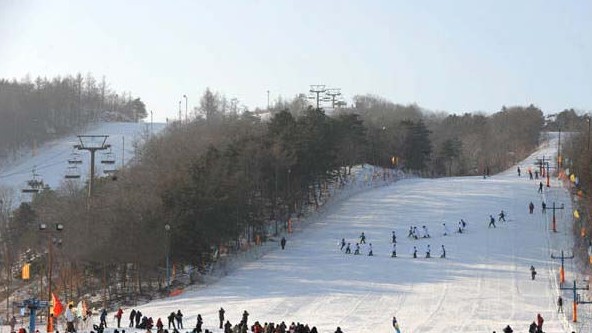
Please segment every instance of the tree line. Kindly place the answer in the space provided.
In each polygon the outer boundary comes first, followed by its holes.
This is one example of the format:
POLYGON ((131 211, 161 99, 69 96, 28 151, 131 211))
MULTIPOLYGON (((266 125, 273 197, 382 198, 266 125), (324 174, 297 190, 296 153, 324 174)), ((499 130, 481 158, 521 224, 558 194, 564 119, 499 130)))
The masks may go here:
POLYGON ((0 116, 2 120, 0 124, 0 160, 10 158, 24 147, 33 147, 47 140, 71 133, 77 129, 83 128, 88 123, 100 120, 113 121, 136 121, 147 116, 145 106, 141 99, 133 97, 128 93, 119 94, 111 90, 104 77, 99 82, 90 74, 84 76, 80 73, 74 76, 56 77, 50 79, 43 77, 38 77, 32 80, 28 77, 18 81, 12 80, 0 79, 0 116))
MULTIPOLYGON (((368 164, 401 169, 424 176, 481 175, 486 168, 493 173, 504 169, 527 156, 538 144, 544 120, 541 110, 533 106, 504 108, 493 115, 477 114, 452 115, 432 113, 414 105, 398 105, 376 96, 356 96, 353 106, 328 113, 302 104, 300 97, 273 107, 267 121, 249 112, 224 112, 222 97, 208 90, 203 95, 199 109, 192 121, 171 123, 159 136, 145 136, 145 144, 137 148, 135 163, 111 177, 97 180, 93 196, 89 201, 85 189, 69 186, 41 193, 15 211, 8 224, 14 250, 36 249, 37 253, 43 253, 45 236, 37 230, 38 221, 64 224, 60 266, 62 291, 77 297, 86 291, 108 286, 106 297, 131 297, 163 289, 165 257, 168 253, 176 267, 204 267, 215 260, 222 249, 235 250, 242 244, 274 236, 269 227, 270 221, 285 221, 295 214, 302 214, 319 205, 328 187, 343 182, 355 165, 368 164)), ((36 271, 43 270, 42 261, 37 260, 36 271)))

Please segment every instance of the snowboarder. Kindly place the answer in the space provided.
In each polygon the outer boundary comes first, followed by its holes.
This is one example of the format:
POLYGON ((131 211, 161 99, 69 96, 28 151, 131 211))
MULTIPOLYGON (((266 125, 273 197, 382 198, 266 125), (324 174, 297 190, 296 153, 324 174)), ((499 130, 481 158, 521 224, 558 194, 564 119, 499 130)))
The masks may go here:
POLYGON ((219 314, 219 328, 221 329, 223 328, 224 318, 225 310, 221 307, 218 312, 219 314))
POLYGON ((540 182, 539 185, 538 193, 542 193, 543 191, 543 182, 540 182))
POLYGON ((368 256, 373 256, 372 243, 369 243, 369 249, 368 256))
POLYGON ((393 316, 392 323, 394 329, 396 333, 400 333, 400 330, 398 322, 395 316, 393 316))
POLYGON ((428 258, 431 258, 431 248, 429 244, 428 243, 426 251, 426 256, 424 257, 428 258))
POLYGON ((360 236, 360 244, 364 244, 366 243, 365 239, 366 241, 366 237, 363 231, 360 236))
POLYGON ((417 258, 417 249, 415 245, 413 248, 413 258, 417 258))
POLYGON ((343 251, 344 247, 345 247, 346 243, 344 238, 343 237, 340 244, 341 244, 340 250, 343 251))
POLYGON ((286 241, 285 236, 284 238, 283 236, 280 242, 280 244, 283 251, 285 249, 286 241))
POLYGON ((393 247, 391 257, 395 257, 397 256, 396 253, 396 243, 393 243, 393 247))
POLYGON ((557 301, 558 309, 558 313, 563 313, 563 300, 561 296, 559 296, 557 301))
POLYGON ((441 253, 440 258, 446 258, 446 251, 444 245, 441 245, 441 253))
POLYGON ((498 215, 499 217, 498 222, 506 222, 505 218, 505 214, 503 210, 501 210, 501 211, 498 215))
POLYGON ((531 202, 530 201, 528 208, 529 206, 529 213, 532 214, 533 214, 534 209, 535 207, 533 203, 531 202))
POLYGON ((490 221, 488 227, 489 229, 492 225, 495 229, 496 228, 495 221, 494 217, 491 214, 490 216, 490 221))
POLYGON ((530 269, 531 273, 531 279, 534 280, 535 280, 535 277, 537 273, 534 267, 534 266, 531 265, 530 269))
POLYGON ((396 235, 395 231, 392 231, 392 243, 396 243, 396 235))
POLYGON ((351 254, 351 243, 347 243, 346 249, 345 252, 347 254, 351 254))

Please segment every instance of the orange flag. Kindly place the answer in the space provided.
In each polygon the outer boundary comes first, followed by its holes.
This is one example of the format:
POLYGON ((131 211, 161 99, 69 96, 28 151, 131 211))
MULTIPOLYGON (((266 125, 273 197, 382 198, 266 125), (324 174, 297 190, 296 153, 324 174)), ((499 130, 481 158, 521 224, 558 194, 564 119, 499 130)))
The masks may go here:
POLYGON ((52 300, 53 308, 52 312, 54 316, 54 318, 56 318, 62 313, 64 309, 62 304, 53 292, 52 294, 52 300))

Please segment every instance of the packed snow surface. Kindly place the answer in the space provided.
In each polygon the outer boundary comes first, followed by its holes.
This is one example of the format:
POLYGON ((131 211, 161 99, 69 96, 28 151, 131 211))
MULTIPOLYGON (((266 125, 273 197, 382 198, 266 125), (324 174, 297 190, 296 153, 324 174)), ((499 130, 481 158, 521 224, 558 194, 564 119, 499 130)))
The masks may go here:
MULTIPOLYGON (((431 179, 404 179, 391 185, 367 190, 330 204, 288 236, 286 250, 277 248, 258 260, 248 262, 216 282, 206 286, 186 290, 180 295, 136 306, 146 316, 165 320, 169 313, 180 309, 184 314, 185 328, 194 328, 197 314, 202 314, 205 328, 218 333, 218 308, 226 309, 226 318, 233 324, 239 323, 243 310, 250 312, 249 325, 255 322, 299 322, 314 326, 321 332, 334 332, 338 326, 345 332, 393 332, 391 318, 397 316, 402 332, 500 332, 508 323, 517 332, 526 332, 539 312, 545 319, 543 330, 547 332, 571 332, 572 328, 583 329, 587 324, 571 324, 571 291, 558 290, 559 261, 551 259, 551 254, 559 255, 562 249, 571 254, 571 205, 568 193, 557 179, 551 178, 551 186, 538 194, 539 180, 530 180, 525 175, 529 167, 534 171, 536 158, 555 156, 557 141, 553 140, 520 164, 523 177, 518 176, 515 168, 488 178, 470 177, 431 179), (338 245, 342 238, 354 245, 363 231, 373 247, 374 257, 367 256, 367 248, 362 247, 362 255, 345 255, 338 245), (424 226, 431 232, 431 238, 414 240, 407 237, 409 226, 424 226), (565 209, 557 211, 557 233, 551 231, 552 210, 542 213, 541 204, 544 200, 548 206, 564 204, 565 209), (443 222, 454 232, 461 218, 468 222, 467 232, 443 235, 443 222), (391 258, 391 234, 394 229, 397 236, 397 258, 391 258), (565 314, 557 314, 556 299, 563 294, 565 314), (432 245, 432 259, 425 258, 426 245, 432 245), (505 212, 507 222, 497 222, 501 209, 505 212), (448 252, 445 260, 439 257, 442 244, 448 252), (496 218, 496 227, 488 228, 491 214, 496 218), (531 201, 536 205, 534 213, 529 215, 528 206, 531 201), (411 252, 415 245, 420 256, 413 260, 411 252), (539 273, 531 280, 530 265, 539 273)), ((569 259, 565 264, 568 287, 575 278, 573 265, 569 259)), ((589 309, 581 305, 580 322, 585 322, 589 309)), ((124 308, 126 315, 132 308, 124 308)))

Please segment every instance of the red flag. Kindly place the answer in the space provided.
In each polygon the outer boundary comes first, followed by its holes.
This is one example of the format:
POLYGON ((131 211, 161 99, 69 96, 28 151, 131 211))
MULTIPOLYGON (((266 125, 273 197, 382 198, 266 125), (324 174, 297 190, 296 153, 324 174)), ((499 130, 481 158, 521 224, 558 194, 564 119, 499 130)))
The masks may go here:
POLYGON ((53 292, 52 294, 52 300, 53 308, 52 312, 54 316, 54 318, 56 318, 62 313, 64 309, 62 304, 53 292))

